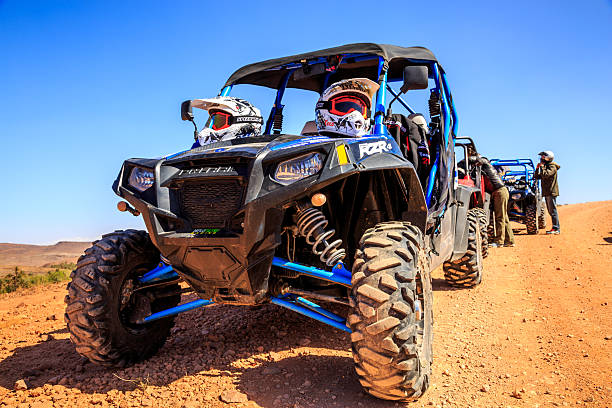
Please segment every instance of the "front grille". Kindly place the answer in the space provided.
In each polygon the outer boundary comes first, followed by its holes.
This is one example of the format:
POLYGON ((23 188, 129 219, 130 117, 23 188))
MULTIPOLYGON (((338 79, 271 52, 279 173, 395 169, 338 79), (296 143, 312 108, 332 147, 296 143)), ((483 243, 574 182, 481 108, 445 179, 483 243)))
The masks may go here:
POLYGON ((181 192, 180 206, 181 210, 181 214, 191 222, 193 228, 222 228, 227 227, 228 223, 240 208, 242 204, 245 187, 241 184, 239 179, 229 179, 221 180, 217 179, 215 180, 201 180, 184 183, 181 192))

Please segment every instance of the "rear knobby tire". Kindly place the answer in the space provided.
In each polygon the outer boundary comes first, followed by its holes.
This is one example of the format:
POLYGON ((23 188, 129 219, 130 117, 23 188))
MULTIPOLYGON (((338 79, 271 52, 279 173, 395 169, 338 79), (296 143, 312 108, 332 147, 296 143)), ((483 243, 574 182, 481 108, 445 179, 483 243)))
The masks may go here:
POLYGON ((348 320, 352 332, 351 339, 355 369, 361 384, 368 393, 376 397, 389 400, 410 401, 418 399, 428 388, 431 371, 433 332, 433 301, 429 263, 421 230, 408 223, 398 222, 385 222, 367 230, 359 242, 360 248, 356 252, 352 278, 351 301, 352 310, 348 320))
POLYGON ((543 202, 541 202, 540 206, 540 210, 538 216, 538 228, 541 229, 546 229, 546 225, 545 208, 545 203, 543 202))
POLYGON ((156 267, 159 260, 159 252, 153 245, 145 231, 125 230, 105 235, 93 244, 78 261, 76 269, 72 273, 67 289, 65 318, 70 334, 71 341, 75 344, 77 352, 94 363, 112 367, 124 367, 152 356, 166 341, 174 322, 173 316, 145 324, 134 323, 133 314, 148 314, 175 306, 180 302, 179 285, 175 283, 164 287, 165 292, 173 294, 150 301, 145 290, 129 295, 129 289, 142 274, 156 267))
POLYGON ((489 224, 486 212, 483 208, 475 208, 474 211, 477 214, 480 226, 481 241, 482 253, 482 258, 486 258, 488 255, 488 224, 489 224))
POLYGON ((482 245, 482 238, 480 222, 480 218, 476 209, 470 209, 467 214, 468 238, 468 245, 466 253, 460 258, 456 260, 444 262, 443 267, 445 279, 448 284, 454 287, 465 288, 473 287, 481 283, 483 266, 482 245))
POLYGON ((538 219, 539 213, 538 215, 536 204, 532 203, 527 205, 525 213, 525 223, 528 234, 532 235, 538 233, 538 219))

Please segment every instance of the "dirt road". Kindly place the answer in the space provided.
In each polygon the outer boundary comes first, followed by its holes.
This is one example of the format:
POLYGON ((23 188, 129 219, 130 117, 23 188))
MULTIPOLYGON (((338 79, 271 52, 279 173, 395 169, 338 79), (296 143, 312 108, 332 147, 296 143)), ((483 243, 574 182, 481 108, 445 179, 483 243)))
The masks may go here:
MULTIPOLYGON (((127 369, 111 371, 90 364, 79 357, 70 343, 63 319, 64 284, 0 297, 0 406, 85 406, 244 407, 395 407, 404 405, 377 400, 363 394, 354 374, 347 334, 270 305, 258 309, 216 306, 179 315, 173 336, 159 354, 150 360, 127 369), (23 379, 30 388, 14 392, 16 381, 23 379), (242 401, 228 404, 220 399, 242 401)), ((435 309, 434 370, 431 388, 421 400, 408 406, 489 407, 612 406, 612 201, 560 207, 562 236, 527 236, 520 230, 515 248, 495 248, 485 261, 486 273, 483 283, 473 290, 453 290, 444 283, 441 272, 434 273, 435 309)))

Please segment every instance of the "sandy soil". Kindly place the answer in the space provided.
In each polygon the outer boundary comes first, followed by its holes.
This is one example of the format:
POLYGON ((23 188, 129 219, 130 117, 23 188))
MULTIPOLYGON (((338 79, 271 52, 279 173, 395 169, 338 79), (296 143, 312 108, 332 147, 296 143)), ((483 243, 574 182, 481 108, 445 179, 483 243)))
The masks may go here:
MULTIPOLYGON (((188 312, 179 317, 172 337, 156 357, 133 367, 113 372, 93 365, 78 356, 71 345, 63 320, 63 284, 0 297, 0 406, 78 406, 255 407, 395 407, 404 405, 377 400, 364 394, 356 380, 346 334, 272 305, 255 309, 219 306, 188 312), (15 391, 15 382, 24 379, 29 389, 15 391), (244 401, 229 404, 220 399, 244 401)), ((434 282, 435 318, 434 371, 431 388, 421 400, 408 406, 489 407, 612 406, 612 319, 610 299, 612 292, 612 201, 560 207, 563 234, 559 236, 527 236, 520 230, 515 248, 495 248, 485 261, 486 273, 484 282, 473 290, 453 290, 444 283, 441 273, 436 271, 434 282)))

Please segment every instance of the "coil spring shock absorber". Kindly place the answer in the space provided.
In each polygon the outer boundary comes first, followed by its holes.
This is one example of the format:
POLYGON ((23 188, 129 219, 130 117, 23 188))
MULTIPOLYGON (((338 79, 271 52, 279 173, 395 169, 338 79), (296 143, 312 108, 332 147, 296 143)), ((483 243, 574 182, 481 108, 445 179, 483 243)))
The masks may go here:
POLYGON ((441 108, 439 95, 432 90, 428 102, 430 117, 431 118, 439 117, 441 114, 441 108))
POLYGON ((302 208, 298 206, 296 222, 299 234, 305 237, 307 243, 312 246, 312 250, 315 255, 319 255, 320 260, 329 266, 333 266, 345 257, 345 249, 339 248, 342 244, 342 240, 339 239, 329 243, 328 240, 335 232, 334 228, 325 232, 325 228, 328 224, 328 221, 323 213, 318 209, 311 207, 302 208))

